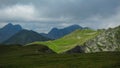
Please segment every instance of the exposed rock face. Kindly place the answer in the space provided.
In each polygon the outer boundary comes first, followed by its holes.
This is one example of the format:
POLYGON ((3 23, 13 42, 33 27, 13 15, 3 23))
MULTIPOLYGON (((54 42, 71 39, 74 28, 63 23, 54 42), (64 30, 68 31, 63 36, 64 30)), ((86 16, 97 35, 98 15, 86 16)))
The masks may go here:
POLYGON ((120 51, 120 25, 119 27, 113 28, 114 29, 110 28, 107 30, 106 30, 102 33, 93 39, 90 40, 84 44, 85 46, 85 51, 84 49, 85 53, 94 52, 108 51, 120 51))
POLYGON ((88 53, 96 52, 111 51, 120 51, 120 26, 115 28, 110 28, 106 30, 102 30, 104 31, 98 35, 94 38, 89 40, 86 42, 81 46, 77 46, 74 48, 66 52, 67 53, 83 53, 81 52, 88 53))
POLYGON ((72 49, 64 53, 70 53, 68 54, 77 53, 83 53, 84 51, 84 47, 80 46, 77 46, 72 49))

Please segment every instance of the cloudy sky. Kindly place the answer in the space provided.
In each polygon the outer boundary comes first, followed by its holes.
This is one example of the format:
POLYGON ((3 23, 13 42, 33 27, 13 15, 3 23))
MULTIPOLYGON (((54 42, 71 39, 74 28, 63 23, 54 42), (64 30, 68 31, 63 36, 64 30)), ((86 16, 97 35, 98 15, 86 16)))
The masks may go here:
POLYGON ((22 25, 23 28, 30 29, 40 32, 47 32, 54 27, 62 28, 73 24, 78 24, 82 26, 85 26, 90 27, 96 29, 103 28, 114 27, 120 25, 120 0, 0 0, 0 28, 1 28, 8 23, 11 22, 14 24, 18 24, 22 25))

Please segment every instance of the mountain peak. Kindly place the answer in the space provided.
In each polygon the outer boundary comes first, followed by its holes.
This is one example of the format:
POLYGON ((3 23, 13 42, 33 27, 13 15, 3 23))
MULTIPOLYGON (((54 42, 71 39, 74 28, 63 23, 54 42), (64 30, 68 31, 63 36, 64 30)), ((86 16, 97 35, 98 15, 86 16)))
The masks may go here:
POLYGON ((76 24, 70 26, 73 26, 82 27, 76 24))
POLYGON ((18 32, 22 30, 22 27, 19 25, 13 25, 12 23, 8 23, 8 24, 4 26, 4 27, 0 29, 0 43, 3 42, 11 37, 18 32))
POLYGON ((52 28, 52 30, 48 33, 52 33, 55 32, 59 30, 58 28, 52 28))
POLYGON ((17 29, 15 30, 21 30, 22 28, 19 24, 15 25, 11 24, 13 23, 9 23, 2 28, 2 29, 7 30, 11 29, 13 30, 17 29))
POLYGON ((14 25, 12 23, 8 23, 8 25, 14 25))
POLYGON ((58 28, 54 28, 51 30, 58 30, 58 28))
POLYGON ((8 23, 8 24, 3 27, 12 27, 14 25, 12 23, 8 23))
POLYGON ((18 29, 22 29, 22 27, 18 24, 13 26, 16 27, 18 29))
POLYGON ((9 44, 21 44, 22 45, 30 43, 37 41, 45 41, 52 40, 48 38, 43 36, 36 32, 31 30, 26 30, 24 29, 20 31, 15 34, 11 37, 2 43, 9 44))
POLYGON ((74 24, 74 25, 69 26, 61 29, 55 28, 52 29, 48 34, 49 37, 53 39, 57 39, 62 37, 78 29, 84 29, 84 28, 78 25, 74 24))
MULTIPOLYGON (((82 28, 80 29, 84 28, 79 25, 75 24, 70 26, 69 27, 70 28, 82 28)), ((68 27, 67 27, 67 28, 68 28, 68 27)))

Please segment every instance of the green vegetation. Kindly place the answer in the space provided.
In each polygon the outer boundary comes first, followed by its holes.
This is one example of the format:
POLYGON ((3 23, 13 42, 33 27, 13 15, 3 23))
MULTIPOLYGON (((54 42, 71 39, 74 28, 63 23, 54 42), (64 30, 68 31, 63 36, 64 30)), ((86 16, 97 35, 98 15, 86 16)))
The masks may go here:
POLYGON ((63 38, 53 41, 41 42, 35 42, 27 45, 36 44, 41 44, 46 45, 53 50, 58 53, 62 53, 73 48, 78 45, 82 45, 87 41, 93 38, 102 32, 100 30, 98 31, 87 29, 83 29, 85 30, 77 30, 74 32, 68 35, 63 37, 63 38))
POLYGON ((45 53, 41 53, 41 50, 40 52, 36 52, 36 48, 37 49, 39 48, 40 50, 44 48, 40 46, 38 46, 40 47, 36 46, 32 45, 34 46, 24 46, 26 47, 18 46, 0 46, 0 68, 120 68, 120 52, 111 52, 97 53, 93 53, 83 54, 85 53, 77 54, 55 54, 51 53, 53 54, 48 54, 44 52, 45 53))
POLYGON ((26 55, 35 54, 47 54, 56 53, 54 52, 46 46, 42 45, 34 45, 28 46, 14 45, 3 45, 1 46, 0 44, 0 56, 11 56, 9 57, 16 56, 26 55))

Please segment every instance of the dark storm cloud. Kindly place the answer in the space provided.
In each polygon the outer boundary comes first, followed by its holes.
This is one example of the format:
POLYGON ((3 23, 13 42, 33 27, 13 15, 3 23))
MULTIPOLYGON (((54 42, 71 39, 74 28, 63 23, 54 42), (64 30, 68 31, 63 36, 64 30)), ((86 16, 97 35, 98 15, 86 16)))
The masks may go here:
MULTIPOLYGON (((17 23, 20 22, 24 23, 39 22, 40 24, 44 22, 44 24, 49 25, 53 23, 54 22, 58 23, 53 25, 56 26, 65 26, 71 24, 79 24, 85 26, 87 26, 97 28, 103 28, 107 26, 105 25, 111 25, 110 27, 114 25, 115 26, 120 24, 119 22, 120 22, 119 18, 120 16, 120 9, 119 11, 120 5, 120 0, 0 0, 0 21, 1 23, 6 22, 13 22, 17 23), (98 26, 96 27, 96 25, 100 25, 98 26), (48 23, 45 23, 46 22, 48 23)), ((27 28, 31 28, 31 25, 30 27, 27 28)), ((51 27, 53 26, 52 24, 51 27)), ((47 28, 46 29, 47 31, 47 28)))
POLYGON ((54 18, 58 17, 58 18, 62 16, 65 17, 81 18, 85 18, 93 15, 99 14, 103 16, 107 16, 111 15, 115 13, 116 8, 120 6, 120 0, 0 0, 0 5, 3 6, 3 5, 5 6, 9 6, 17 4, 28 4, 30 3, 34 5, 37 9, 41 15, 37 15, 40 16, 42 15, 44 17, 56 17, 54 18))
POLYGON ((77 18, 81 18, 83 19, 88 17, 91 16, 99 14, 103 16, 109 16, 115 13, 116 8, 119 7, 120 3, 120 0, 68 0, 70 1, 66 0, 67 1, 63 0, 59 0, 59 1, 50 2, 49 4, 43 5, 45 6, 43 7, 48 9, 42 9, 38 11, 43 11, 41 10, 45 11, 43 12, 43 16, 56 17, 62 17, 60 16, 68 17, 77 18))

